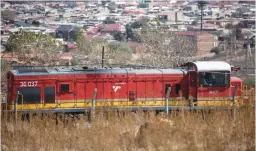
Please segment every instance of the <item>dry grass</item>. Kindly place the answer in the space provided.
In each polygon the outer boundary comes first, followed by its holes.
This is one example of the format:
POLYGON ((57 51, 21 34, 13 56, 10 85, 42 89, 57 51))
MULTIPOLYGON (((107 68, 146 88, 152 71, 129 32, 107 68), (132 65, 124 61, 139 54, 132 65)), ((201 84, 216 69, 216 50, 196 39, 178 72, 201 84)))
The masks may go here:
POLYGON ((120 113, 114 112, 98 112, 92 122, 87 121, 87 116, 80 116, 79 120, 72 121, 72 118, 69 117, 64 120, 59 118, 57 125, 55 115, 41 118, 37 116, 32 117, 30 122, 18 120, 16 126, 13 121, 2 118, 2 150, 22 150, 59 151, 74 150, 78 151, 82 150, 93 151, 143 151, 147 150, 151 151, 185 151, 183 150, 196 151, 206 150, 209 151, 245 151, 255 150, 254 115, 254 107, 245 107, 236 111, 235 118, 231 115, 231 111, 200 111, 188 112, 190 111, 178 112, 171 112, 167 120, 163 118, 162 114, 155 115, 155 112, 140 112, 136 113, 130 112, 124 112, 120 113))

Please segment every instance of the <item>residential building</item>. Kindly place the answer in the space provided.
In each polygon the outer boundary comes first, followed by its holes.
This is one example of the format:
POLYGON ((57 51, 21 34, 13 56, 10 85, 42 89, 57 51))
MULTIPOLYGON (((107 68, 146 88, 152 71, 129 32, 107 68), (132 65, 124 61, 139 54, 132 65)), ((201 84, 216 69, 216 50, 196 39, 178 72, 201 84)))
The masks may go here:
POLYGON ((187 37, 191 40, 195 42, 197 46, 196 49, 196 54, 197 56, 201 56, 201 55, 210 53, 210 51, 213 47, 217 47, 219 43, 218 38, 217 36, 208 32, 203 32, 191 31, 189 32, 186 31, 182 32, 177 32, 178 35, 182 35, 187 37))
POLYGON ((76 33, 78 29, 74 27, 76 26, 73 25, 60 25, 56 30, 56 37, 58 38, 62 38, 66 40, 71 40, 71 39, 75 40, 76 38, 76 33))
POLYGON ((159 17, 160 21, 175 21, 175 22, 179 21, 183 19, 183 14, 182 12, 172 11, 165 11, 167 12, 162 12, 158 14, 158 19, 159 17))

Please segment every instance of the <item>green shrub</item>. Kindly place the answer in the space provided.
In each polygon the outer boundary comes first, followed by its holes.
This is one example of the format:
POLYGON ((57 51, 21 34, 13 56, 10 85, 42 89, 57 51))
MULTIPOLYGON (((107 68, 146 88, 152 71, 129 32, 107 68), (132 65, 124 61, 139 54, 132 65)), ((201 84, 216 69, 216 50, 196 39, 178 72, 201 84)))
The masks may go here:
POLYGON ((132 49, 128 44, 124 43, 120 43, 119 48, 118 46, 117 51, 121 52, 125 52, 129 54, 132 54, 132 49))
POLYGON ((243 80, 243 84, 249 87, 255 87, 255 78, 247 78, 243 80))
POLYGON ((77 59, 76 57, 72 59, 71 62, 72 65, 78 65, 78 61, 79 63, 78 57, 77 59))

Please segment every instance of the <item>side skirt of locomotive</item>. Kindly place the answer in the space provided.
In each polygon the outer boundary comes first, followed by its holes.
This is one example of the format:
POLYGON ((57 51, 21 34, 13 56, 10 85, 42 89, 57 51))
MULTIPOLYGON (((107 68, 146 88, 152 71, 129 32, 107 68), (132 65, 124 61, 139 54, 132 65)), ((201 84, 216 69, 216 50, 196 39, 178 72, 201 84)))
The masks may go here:
MULTIPOLYGON (((86 100, 62 100, 58 103, 46 104, 20 104, 16 105, 17 111, 26 112, 24 113, 31 112, 41 112, 68 113, 77 113, 90 112, 92 108, 92 101, 90 100, 84 101, 86 100)), ((95 108, 98 109, 103 108, 107 108, 111 110, 125 110, 130 111, 143 110, 148 111, 146 110, 150 110, 165 111, 165 100, 157 101, 151 101, 147 100, 139 101, 129 101, 125 100, 119 101, 97 100, 95 104, 95 108)), ((168 106, 169 110, 191 110, 214 109, 230 109, 234 106, 231 98, 217 98, 220 100, 214 99, 202 99, 196 102, 192 106, 188 100, 174 100, 171 97, 168 102, 168 106)), ((240 99, 240 97, 235 97, 235 105, 241 105, 244 103, 240 99)), ((14 104, 9 106, 9 111, 14 111, 15 106, 14 104)))

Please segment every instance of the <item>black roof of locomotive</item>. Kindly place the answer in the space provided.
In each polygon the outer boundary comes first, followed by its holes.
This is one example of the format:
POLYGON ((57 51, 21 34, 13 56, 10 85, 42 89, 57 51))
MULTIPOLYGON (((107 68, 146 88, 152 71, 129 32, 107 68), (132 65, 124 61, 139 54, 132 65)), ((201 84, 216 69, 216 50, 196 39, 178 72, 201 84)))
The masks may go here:
POLYGON ((10 71, 16 76, 29 76, 46 75, 50 75, 73 74, 118 74, 128 74, 126 73, 133 74, 137 74, 135 75, 144 74, 163 74, 161 73, 168 74, 182 74, 187 72, 186 70, 178 69, 143 69, 123 68, 90 68, 86 69, 82 68, 74 68, 69 67, 61 68, 48 68, 50 69, 42 68, 31 68, 25 67, 21 68, 19 68, 10 71))

